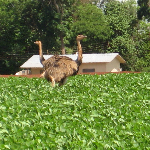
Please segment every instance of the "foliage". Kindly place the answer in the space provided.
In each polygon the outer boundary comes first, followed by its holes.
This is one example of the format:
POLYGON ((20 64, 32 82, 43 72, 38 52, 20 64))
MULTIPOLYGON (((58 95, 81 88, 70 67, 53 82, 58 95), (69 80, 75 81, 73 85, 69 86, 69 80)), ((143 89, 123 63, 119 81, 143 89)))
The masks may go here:
POLYGON ((126 35, 131 35, 133 32, 133 27, 135 26, 136 20, 136 9, 135 2, 131 1, 123 2, 122 3, 118 1, 113 1, 106 4, 105 13, 107 21, 108 21, 113 33, 113 37, 121 36, 126 35))
POLYGON ((131 73, 132 74, 122 74, 90 75, 79 75, 69 78, 67 84, 61 87, 52 88, 44 79, 31 78, 33 79, 12 77, 8 78, 0 78, 0 114, 1 112, 0 121, 0 149, 44 149, 80 149, 82 146, 82 149, 149 149, 150 145, 149 141, 150 137, 150 93, 149 95, 150 86, 149 82, 150 74, 146 73, 135 74, 131 73))
POLYGON ((1 7, 0 12, 1 23, 0 28, 1 28, 0 33, 0 52, 1 58, 0 62, 2 66, 1 71, 2 69, 3 73, 15 73, 17 68, 20 66, 23 60, 21 60, 23 55, 27 52, 28 52, 31 47, 32 34, 26 25, 23 21, 24 18, 21 17, 23 16, 22 12, 25 7, 26 6, 24 2, 20 3, 17 1, 1 1, 0 3, 1 7))
MULTIPOLYGON (((0 64, 2 64, 1 73, 6 74, 15 73, 21 64, 34 54, 38 54, 37 51, 34 50, 38 48, 32 43, 36 40, 41 40, 43 43, 43 50, 59 51, 61 46, 60 37, 60 31, 67 32, 68 21, 62 20, 63 24, 64 25, 60 24, 60 15, 56 11, 54 4, 49 1, 31 1, 29 0, 22 2, 18 0, 12 1, 1 1, 0 4, 1 7, 0 12, 1 23, 0 28, 1 28, 0 33, 0 49, 1 49, 0 53, 1 57, 0 64)), ((63 6, 66 10, 63 11, 63 17, 66 18, 71 14, 67 13, 71 11, 68 8, 72 5, 73 1, 69 1, 65 2, 63 6)))
POLYGON ((150 10, 149 6, 150 4, 149 0, 139 0, 137 1, 140 8, 139 9, 137 13, 139 19, 142 20, 143 17, 148 18, 146 19, 150 20, 149 15, 150 17, 150 10))
POLYGON ((108 38, 109 34, 108 35, 109 29, 108 25, 107 27, 107 21, 106 23, 105 18, 100 8, 99 10, 96 6, 88 4, 86 5, 80 5, 78 8, 74 17, 75 21, 73 28, 75 28, 75 34, 81 34, 81 33, 89 36, 94 39, 98 39, 105 40, 108 38))
MULTIPOLYGON (((105 42, 107 42, 108 38, 111 36, 110 31, 110 29, 107 22, 106 23, 106 19, 101 9, 97 8, 95 5, 87 4, 82 4, 77 7, 75 12, 74 15, 74 22, 72 26, 71 25, 72 37, 74 37, 79 34, 84 34, 91 38, 87 38, 85 43, 86 47, 87 48, 88 46, 95 45, 98 43, 100 45, 105 42)), ((88 48, 87 50, 86 48, 86 53, 88 53, 88 48)), ((97 51, 93 49, 93 53, 97 51)), ((97 52, 100 52, 101 50, 100 48, 97 52)))
MULTIPOLYGON (((14 63, 11 57, 11 54, 15 54, 17 55, 18 53, 22 54, 25 49, 24 45, 21 41, 21 39, 20 39, 17 44, 17 40, 20 35, 20 29, 18 29, 19 25, 19 21, 21 14, 20 5, 15 1, 11 3, 12 2, 6 1, 1 1, 0 4, 1 7, 0 12, 0 18, 1 23, 0 28, 0 55, 2 56, 0 60, 0 63, 2 67, 4 64, 3 70, 1 67, 1 71, 2 69, 4 73, 7 66, 8 67, 12 67, 13 70, 15 70, 14 66, 13 68, 13 65, 16 66, 15 61, 14 63), (15 51, 14 49, 15 46, 15 51)), ((17 57, 15 56, 14 56, 15 58, 17 57)), ((19 62, 18 64, 20 64, 19 62)))
POLYGON ((135 32, 133 36, 134 37, 136 52, 137 50, 137 55, 138 61, 137 59, 137 64, 135 64, 135 69, 133 70, 143 71, 143 70, 147 71, 144 69, 150 66, 150 56, 149 58, 150 52, 150 41, 149 32, 150 24, 143 21, 140 21, 139 23, 137 32, 135 32))
POLYGON ((144 70, 144 68, 149 66, 149 29, 150 25, 149 24, 144 22, 145 21, 139 21, 138 22, 136 13, 137 7, 134 1, 118 2, 113 1, 109 3, 107 3, 105 10, 106 17, 110 25, 113 34, 112 35, 109 43, 110 47, 108 49, 109 52, 117 52, 126 60, 126 64, 122 66, 124 70, 140 71, 144 70))

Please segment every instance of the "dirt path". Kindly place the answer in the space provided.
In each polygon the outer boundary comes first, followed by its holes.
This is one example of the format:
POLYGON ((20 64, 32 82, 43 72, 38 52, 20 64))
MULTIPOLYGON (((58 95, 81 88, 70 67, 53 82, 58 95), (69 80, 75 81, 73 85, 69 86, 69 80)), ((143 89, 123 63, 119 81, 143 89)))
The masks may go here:
MULTIPOLYGON (((40 76, 40 74, 35 74, 37 75, 0 75, 0 77, 21 77, 34 78, 39 78, 40 76)), ((121 72, 95 72, 91 73, 93 72, 89 73, 83 73, 81 74, 86 74, 95 75, 95 74, 99 75, 109 73, 118 73, 116 74, 123 73, 141 73, 139 72, 135 72, 127 71, 123 71, 121 72)))
POLYGON ((11 77, 22 77, 35 78, 33 77, 38 78, 40 77, 40 74, 35 74, 37 75, 0 75, 0 77, 6 77, 4 78, 11 77))

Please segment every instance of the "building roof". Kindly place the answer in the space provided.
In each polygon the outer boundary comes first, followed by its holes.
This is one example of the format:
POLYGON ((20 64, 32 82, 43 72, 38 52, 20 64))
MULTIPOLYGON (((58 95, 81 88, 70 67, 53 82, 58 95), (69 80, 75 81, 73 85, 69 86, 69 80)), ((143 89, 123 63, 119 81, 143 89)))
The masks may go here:
MULTIPOLYGON (((82 63, 106 63, 110 62, 114 59, 117 58, 120 63, 125 63, 125 60, 117 53, 107 53, 103 54, 83 54, 83 58, 82 63)), ((39 55, 33 55, 32 57, 27 60, 24 64, 19 67, 23 68, 42 68, 42 64, 40 62, 39 55)), ((63 56, 67 56, 73 59, 74 60, 78 59, 77 58, 77 54, 73 54, 71 55, 60 55, 63 56)), ((54 55, 44 55, 44 58, 47 59, 53 56, 54 55)))

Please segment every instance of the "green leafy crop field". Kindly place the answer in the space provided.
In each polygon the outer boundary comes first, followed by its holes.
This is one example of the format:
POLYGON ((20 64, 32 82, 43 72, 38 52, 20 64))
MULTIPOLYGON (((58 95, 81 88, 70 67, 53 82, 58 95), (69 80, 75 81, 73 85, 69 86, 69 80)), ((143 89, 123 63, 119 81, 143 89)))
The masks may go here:
POLYGON ((94 75, 79 75, 69 78, 67 84, 61 87, 52 88, 48 82, 43 79, 35 78, 22 78, 20 77, 0 78, 0 149, 23 150, 72 150, 76 149, 91 150, 102 149, 131 150, 150 150, 150 73, 142 73, 136 74, 132 73, 130 74, 116 74, 94 75))

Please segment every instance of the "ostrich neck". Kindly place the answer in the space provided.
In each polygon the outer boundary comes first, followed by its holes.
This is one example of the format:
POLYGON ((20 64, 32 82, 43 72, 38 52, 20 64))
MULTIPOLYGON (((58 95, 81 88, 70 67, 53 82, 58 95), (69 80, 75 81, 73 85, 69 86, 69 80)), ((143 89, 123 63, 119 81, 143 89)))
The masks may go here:
POLYGON ((43 56, 42 47, 42 43, 39 43, 39 50, 40 62, 43 64, 45 60, 43 56))
POLYGON ((39 55, 42 56, 43 56, 42 49, 42 43, 40 43, 39 46, 39 55))
POLYGON ((79 64, 83 63, 82 62, 82 48, 79 40, 77 40, 78 50, 78 59, 77 59, 79 64))

